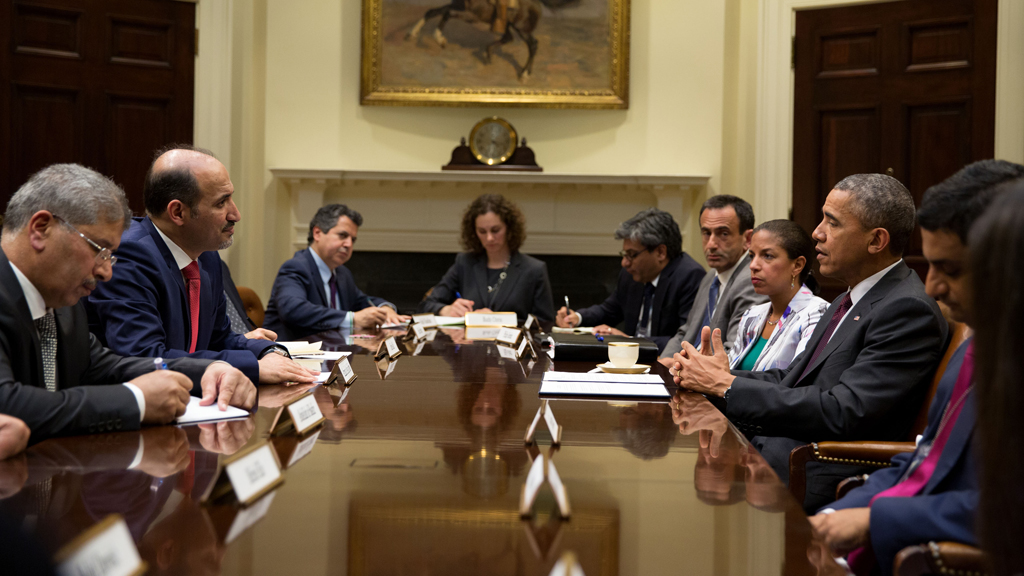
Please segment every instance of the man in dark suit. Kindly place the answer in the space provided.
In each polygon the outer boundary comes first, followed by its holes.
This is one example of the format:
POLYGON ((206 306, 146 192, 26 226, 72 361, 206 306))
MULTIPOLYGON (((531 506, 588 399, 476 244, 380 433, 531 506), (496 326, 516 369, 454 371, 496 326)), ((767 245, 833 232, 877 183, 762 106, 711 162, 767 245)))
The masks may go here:
POLYGON ((379 298, 366 296, 356 285, 352 273, 343 265, 350 259, 362 220, 362 215, 342 204, 332 204, 320 207, 310 223, 307 249, 299 251, 281 266, 273 286, 263 326, 275 332, 287 341, 330 330, 371 329, 378 325, 407 321, 408 317, 398 315, 396 306, 379 298))
POLYGON ((617 288, 603 303, 575 311, 563 307, 556 313, 556 322, 560 327, 594 326, 594 334, 645 337, 655 341, 661 350, 679 327, 686 323, 689 311, 701 280, 705 275, 704 269, 681 249, 682 239, 678 225, 669 213, 651 207, 623 223, 615 233, 615 238, 623 241, 622 259, 617 288), (625 320, 625 332, 612 327, 625 320))
POLYGON ((68 164, 51 166, 36 174, 12 196, 5 215, 0 258, 0 412, 22 419, 30 428, 32 443, 53 436, 136 429, 143 423, 164 424, 183 414, 190 395, 202 395, 207 405, 216 399, 223 408, 229 404, 250 408, 255 401, 255 388, 243 374, 228 365, 201 360, 183 359, 167 362, 169 370, 154 370, 154 359, 122 357, 106 349, 89 332, 85 311, 78 301, 110 277, 122 231, 131 216, 123 191, 108 179, 84 167, 68 164))
MULTIPOLYGON (((976 545, 974 522, 979 494, 971 439, 976 422, 975 399, 972 393, 973 346, 970 339, 960 346, 948 363, 929 410, 928 425, 915 451, 894 456, 892 466, 872 473, 866 483, 809 519, 816 532, 836 554, 848 554, 852 569, 869 568, 875 561, 882 574, 890 574, 895 555, 906 546, 932 541, 953 541, 976 545)), ((1024 179, 1024 166, 1003 161, 985 160, 968 166, 926 192, 918 213, 924 255, 930 265, 925 285, 928 294, 947 306, 952 319, 971 325, 973 318, 967 240, 970 228, 999 192, 999 184, 1024 179)))
POLYGON ((755 218, 751 205, 739 197, 728 195, 718 195, 710 198, 702 205, 699 218, 703 249, 708 265, 715 271, 703 278, 686 321, 678 326, 676 333, 663 349, 659 361, 667 366, 673 365, 672 355, 681 350, 683 341, 697 346, 703 326, 720 329, 725 337, 726 349, 730 348, 736 338, 740 321, 744 313, 753 306, 767 301, 767 297, 757 294, 751 281, 748 250, 754 227, 755 218))
POLYGON ((221 359, 244 372, 254 383, 313 382, 314 375, 286 357, 287 352, 273 342, 277 335, 259 329, 242 336, 231 331, 227 315, 220 258, 216 251, 229 247, 240 215, 232 199, 233 187, 225 167, 207 151, 176 146, 158 156, 146 177, 143 192, 148 217, 135 219, 122 236, 118 265, 111 278, 88 298, 91 330, 116 353, 135 355, 221 359))
MULTIPOLYGON (((758 372, 732 371, 717 328, 712 346, 711 329, 703 329, 703 355, 687 341, 681 354, 674 355, 680 386, 725 400, 722 410, 737 427, 751 436, 754 444, 784 482, 788 482, 789 452, 807 442, 830 440, 903 440, 913 423, 945 345, 948 328, 935 301, 927 295, 919 278, 901 259, 915 226, 915 208, 908 190, 892 177, 874 174, 847 176, 829 194, 823 208, 824 218, 814 232, 821 274, 841 280, 852 288, 836 300, 817 325, 806 348, 787 369, 758 372)), ((807 469, 808 510, 830 501, 836 484, 851 473, 848 466, 813 463, 807 469)))

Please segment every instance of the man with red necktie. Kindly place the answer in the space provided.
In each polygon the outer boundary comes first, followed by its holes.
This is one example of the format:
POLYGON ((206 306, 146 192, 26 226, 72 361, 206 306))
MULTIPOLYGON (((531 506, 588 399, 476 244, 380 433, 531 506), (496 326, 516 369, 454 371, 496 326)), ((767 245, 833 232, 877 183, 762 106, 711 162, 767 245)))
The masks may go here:
MULTIPOLYGON (((975 545, 974 519, 978 497, 971 438, 976 424, 973 390, 973 341, 968 339, 949 361, 930 408, 928 425, 914 452, 893 457, 893 466, 873 473, 866 483, 809 519, 816 532, 836 554, 846 554, 850 569, 859 576, 873 573, 890 574, 895 555, 906 546, 931 541, 955 541, 975 545)), ((988 159, 971 165, 926 192, 918 216, 923 238, 923 251, 929 265, 926 287, 928 294, 947 306, 953 319, 970 324, 972 319, 966 241, 971 226, 999 192, 1000 184, 1024 178, 1024 166, 988 159)))

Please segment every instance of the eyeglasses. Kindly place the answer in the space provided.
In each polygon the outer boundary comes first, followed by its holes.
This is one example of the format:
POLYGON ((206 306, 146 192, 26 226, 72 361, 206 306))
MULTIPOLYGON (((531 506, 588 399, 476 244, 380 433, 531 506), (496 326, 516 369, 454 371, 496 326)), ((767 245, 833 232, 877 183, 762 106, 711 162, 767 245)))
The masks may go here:
POLYGON ((642 253, 650 251, 650 248, 645 248, 644 250, 638 251, 619 251, 619 257, 631 262, 642 253))
POLYGON ((110 249, 101 246, 80 232, 72 225, 64 219, 54 213, 53 218, 69 228, 89 244, 91 248, 97 252, 96 257, 96 262, 101 264, 109 262, 112 267, 117 261, 117 257, 113 255, 110 249))

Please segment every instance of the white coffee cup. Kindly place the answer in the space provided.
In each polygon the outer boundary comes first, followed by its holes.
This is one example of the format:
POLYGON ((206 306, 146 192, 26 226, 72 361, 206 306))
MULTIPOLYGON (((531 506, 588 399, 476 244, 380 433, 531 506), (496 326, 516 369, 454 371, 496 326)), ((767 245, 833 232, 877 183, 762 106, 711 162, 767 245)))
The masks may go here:
POLYGON ((630 368, 636 364, 639 356, 639 344, 635 342, 608 342, 608 348, 609 360, 616 368, 630 368))

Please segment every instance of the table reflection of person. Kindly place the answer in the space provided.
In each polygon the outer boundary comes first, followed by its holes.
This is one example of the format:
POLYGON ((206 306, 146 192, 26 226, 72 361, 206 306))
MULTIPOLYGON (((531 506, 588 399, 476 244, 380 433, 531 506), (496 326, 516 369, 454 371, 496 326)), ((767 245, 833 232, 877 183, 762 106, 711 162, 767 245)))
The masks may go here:
POLYGON ((639 403, 634 406, 623 407, 619 411, 620 427, 613 431, 616 437, 630 453, 644 460, 658 459, 666 456, 675 437, 672 412, 669 405, 660 403, 639 403))
MULTIPOLYGON (((321 411, 326 418, 324 426, 321 430, 317 441, 335 444, 340 443, 343 437, 343 432, 350 434, 355 430, 357 426, 351 404, 349 402, 349 396, 345 395, 345 399, 336 403, 330 389, 321 386, 314 390, 314 396, 321 411)), ((337 386, 341 395, 345 394, 345 387, 337 386)))
POLYGON ((185 496, 175 505, 144 534, 139 544, 140 555, 149 565, 149 575, 187 575, 220 574, 225 548, 218 540, 215 528, 206 513, 191 496, 185 496))
POLYGON ((247 444, 255 429, 255 418, 250 418, 212 423, 202 423, 198 425, 200 430, 199 440, 201 445, 209 452, 228 455, 233 454, 247 444))

